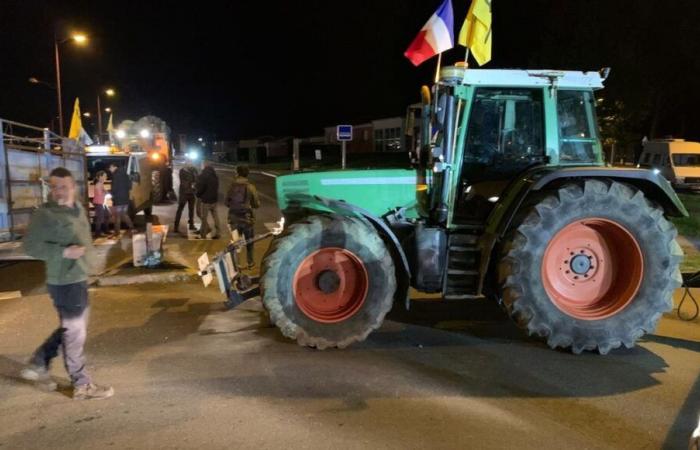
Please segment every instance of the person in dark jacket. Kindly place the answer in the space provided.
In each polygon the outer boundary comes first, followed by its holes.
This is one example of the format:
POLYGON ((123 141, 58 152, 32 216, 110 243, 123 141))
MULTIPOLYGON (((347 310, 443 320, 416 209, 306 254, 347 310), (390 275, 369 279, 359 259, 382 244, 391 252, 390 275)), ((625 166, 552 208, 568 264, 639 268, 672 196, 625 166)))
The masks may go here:
POLYGON ((51 199, 33 213, 23 244, 27 254, 45 262, 47 288, 59 317, 60 325, 34 353, 28 365, 21 371, 20 376, 27 380, 38 382, 55 389, 49 371, 51 361, 57 356, 60 348, 73 386, 73 398, 77 400, 109 398, 115 393, 111 387, 95 385, 87 371, 84 350, 89 312, 88 291, 88 273, 93 261, 93 249, 89 223, 85 209, 76 198, 76 184, 71 172, 63 167, 52 169, 49 179, 51 199))
POLYGON ((114 223, 114 236, 119 238, 121 230, 121 220, 123 219, 129 230, 133 231, 133 224, 128 214, 128 209, 130 201, 130 193, 132 185, 131 180, 123 167, 119 167, 116 163, 111 163, 109 169, 112 175, 111 195, 112 195, 114 223))
POLYGON ((196 230, 194 223, 195 195, 195 185, 198 174, 196 168, 189 162, 179 170, 179 180, 180 180, 178 196, 178 206, 175 218, 174 229, 175 233, 179 231, 179 225, 183 210, 186 204, 188 207, 188 218, 189 230, 196 230))
POLYGON ((218 198, 219 181, 216 172, 209 162, 205 161, 203 170, 197 179, 196 186, 196 196, 199 202, 200 217, 202 221, 202 225, 200 231, 200 237, 204 239, 208 236, 209 232, 208 215, 211 214, 214 220, 215 232, 213 239, 219 239, 221 235, 221 230, 220 223, 216 209, 218 198))

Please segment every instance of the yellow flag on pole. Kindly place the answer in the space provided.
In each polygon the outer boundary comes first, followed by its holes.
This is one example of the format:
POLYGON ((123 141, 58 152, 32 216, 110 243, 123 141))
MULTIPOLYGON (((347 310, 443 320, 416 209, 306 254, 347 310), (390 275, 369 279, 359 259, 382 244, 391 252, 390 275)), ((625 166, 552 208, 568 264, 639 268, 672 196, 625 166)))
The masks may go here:
POLYGON ((72 117, 71 122, 70 128, 68 136, 71 139, 77 140, 81 135, 82 125, 80 111, 79 100, 77 97, 74 104, 74 109, 72 117))
POLYGON ((491 0, 473 0, 465 20, 458 37, 458 44, 469 48, 477 62, 480 66, 485 64, 491 60, 492 38, 492 21, 491 0))
POLYGON ((108 129, 106 129, 108 133, 112 133, 114 131, 113 122, 113 116, 111 112, 110 115, 107 128, 108 129))

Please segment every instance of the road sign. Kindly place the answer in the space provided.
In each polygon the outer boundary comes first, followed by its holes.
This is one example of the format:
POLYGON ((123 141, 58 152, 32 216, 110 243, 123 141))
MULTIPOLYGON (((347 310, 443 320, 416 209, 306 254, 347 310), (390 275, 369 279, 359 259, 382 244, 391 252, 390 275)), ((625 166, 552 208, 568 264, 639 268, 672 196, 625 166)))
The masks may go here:
POLYGON ((338 125, 337 128, 337 140, 340 141, 351 141, 352 139, 352 133, 353 129, 352 125, 338 125))

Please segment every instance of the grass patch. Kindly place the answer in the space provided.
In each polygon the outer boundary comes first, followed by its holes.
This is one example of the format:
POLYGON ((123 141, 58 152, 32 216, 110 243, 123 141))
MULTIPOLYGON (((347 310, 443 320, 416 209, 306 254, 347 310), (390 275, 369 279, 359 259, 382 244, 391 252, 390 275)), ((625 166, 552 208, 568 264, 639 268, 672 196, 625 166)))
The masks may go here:
POLYGON ((700 195, 694 194, 679 194, 679 197, 689 212, 690 216, 686 218, 673 218, 672 221, 678 229, 679 234, 690 237, 700 237, 700 195))

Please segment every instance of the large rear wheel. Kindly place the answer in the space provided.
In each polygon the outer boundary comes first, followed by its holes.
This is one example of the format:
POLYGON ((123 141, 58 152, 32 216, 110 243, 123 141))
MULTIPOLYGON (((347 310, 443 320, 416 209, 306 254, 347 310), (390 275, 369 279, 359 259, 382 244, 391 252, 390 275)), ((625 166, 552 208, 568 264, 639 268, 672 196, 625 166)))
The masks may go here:
POLYGON ((287 337, 297 340, 299 344, 323 349, 329 347, 345 347, 355 342, 364 340, 370 332, 379 327, 392 305, 396 288, 395 268, 391 257, 384 243, 372 226, 357 218, 319 216, 310 217, 289 227, 282 236, 274 240, 263 262, 261 281, 263 303, 269 312, 271 320, 287 337))
POLYGON ((503 305, 518 324, 532 334, 545 338, 551 347, 570 347, 574 353, 597 349, 604 354, 622 345, 630 347, 644 334, 653 331, 662 314, 672 308, 672 291, 682 283, 678 267, 683 254, 675 239, 677 234, 673 225, 664 218, 662 210, 647 200, 641 191, 621 183, 587 180, 579 184, 569 184, 542 198, 513 230, 505 246, 499 269, 503 305))

